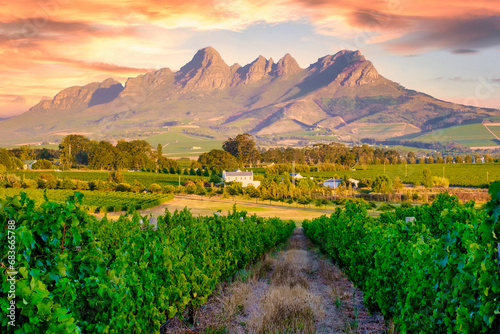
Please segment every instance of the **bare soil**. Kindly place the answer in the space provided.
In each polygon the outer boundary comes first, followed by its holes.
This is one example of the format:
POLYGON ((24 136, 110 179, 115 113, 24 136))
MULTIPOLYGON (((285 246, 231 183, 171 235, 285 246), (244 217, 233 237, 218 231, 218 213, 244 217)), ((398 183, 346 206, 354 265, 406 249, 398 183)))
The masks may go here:
POLYGON ((173 319, 168 326, 167 333, 322 333, 386 333, 387 329, 384 319, 380 314, 370 314, 364 305, 362 292, 353 285, 339 268, 305 237, 301 228, 297 228, 287 244, 267 254, 250 268, 240 271, 231 279, 218 285, 216 289, 205 305, 194 311, 193 324, 188 324, 187 320, 173 319))

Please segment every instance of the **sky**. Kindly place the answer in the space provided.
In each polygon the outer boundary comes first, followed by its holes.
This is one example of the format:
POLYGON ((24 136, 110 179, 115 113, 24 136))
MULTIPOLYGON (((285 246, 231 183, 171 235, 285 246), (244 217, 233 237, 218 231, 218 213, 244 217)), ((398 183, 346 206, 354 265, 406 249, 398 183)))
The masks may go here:
POLYGON ((260 56, 277 60, 289 52, 304 69, 321 57, 345 49, 358 50, 370 60, 381 75, 406 87, 426 93, 440 99, 470 105, 500 108, 500 0, 376 0, 372 1, 360 0, 160 0, 18 0, 3 2, 0 14, 0 118, 25 112, 42 99, 50 98, 66 87, 82 85, 112 77, 124 84, 127 79, 164 66, 176 71, 191 59, 198 49, 212 45, 227 63, 245 65, 260 56))

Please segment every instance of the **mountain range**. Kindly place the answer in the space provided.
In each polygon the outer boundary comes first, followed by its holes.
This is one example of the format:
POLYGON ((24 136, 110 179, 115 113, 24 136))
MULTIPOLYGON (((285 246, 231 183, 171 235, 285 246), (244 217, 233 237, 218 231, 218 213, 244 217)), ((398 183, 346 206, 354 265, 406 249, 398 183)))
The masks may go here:
POLYGON ((80 133, 94 139, 131 139, 157 132, 166 131, 173 126, 184 126, 194 135, 222 138, 246 132, 263 139, 279 136, 301 137, 311 134, 330 134, 347 141, 355 141, 365 137, 386 138, 412 134, 469 123, 476 123, 493 116, 500 116, 499 110, 460 105, 439 100, 425 94, 405 88, 379 74, 371 62, 358 51, 343 50, 333 55, 327 55, 303 70, 289 53, 277 61, 260 56, 248 65, 227 65, 215 48, 207 47, 199 50, 189 62, 177 71, 164 68, 128 79, 124 85, 110 77, 99 83, 71 87, 63 90, 50 100, 43 100, 23 114, 0 121, 0 143, 9 145, 40 141, 56 141, 68 133, 80 133), (399 124, 398 133, 387 133, 387 131, 367 130, 384 124, 389 125, 399 124))

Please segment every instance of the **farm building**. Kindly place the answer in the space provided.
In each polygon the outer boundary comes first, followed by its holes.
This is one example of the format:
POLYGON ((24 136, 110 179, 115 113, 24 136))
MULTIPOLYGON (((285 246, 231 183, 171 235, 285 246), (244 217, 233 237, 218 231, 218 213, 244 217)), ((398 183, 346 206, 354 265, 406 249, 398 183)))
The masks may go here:
POLYGON ((247 187, 248 185, 252 185, 256 188, 260 185, 260 181, 254 181, 253 178, 253 171, 247 172, 243 172, 240 170, 236 170, 238 171, 223 171, 222 176, 223 181, 224 183, 233 182, 238 182, 242 183, 242 187, 247 187))
POLYGON ((33 164, 37 162, 37 160, 24 160, 22 161, 23 163, 23 169, 32 169, 33 164))
POLYGON ((290 173, 289 175, 293 178, 291 179, 296 179, 296 180, 304 178, 300 173, 290 173))
MULTIPOLYGON (((328 179, 323 182, 323 185, 326 187, 332 188, 336 188, 341 185, 344 180, 342 179, 328 179)), ((358 188, 359 180, 352 179, 348 179, 348 182, 352 184, 354 188, 358 188)))
POLYGON ((328 179, 323 182, 323 184, 325 187, 334 188, 334 189, 341 185, 341 184, 343 181, 343 179, 328 179))

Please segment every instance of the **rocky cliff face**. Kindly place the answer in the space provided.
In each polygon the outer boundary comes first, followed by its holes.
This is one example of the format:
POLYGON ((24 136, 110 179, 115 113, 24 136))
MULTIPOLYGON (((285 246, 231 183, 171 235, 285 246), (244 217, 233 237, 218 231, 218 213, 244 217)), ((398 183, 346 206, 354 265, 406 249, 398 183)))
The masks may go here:
POLYGON ((68 88, 60 92, 51 100, 46 100, 42 101, 32 108, 33 111, 56 110, 64 111, 71 110, 79 110, 101 104, 107 103, 116 98, 123 89, 123 86, 117 81, 111 78, 109 78, 100 83, 95 82, 84 86, 76 86, 68 88))
POLYGON ((222 89, 230 85, 231 81, 231 69, 222 59, 219 53, 213 47, 208 47, 198 51, 190 62, 183 66, 176 75, 177 84, 186 90, 190 90, 199 88, 206 89, 222 89))

